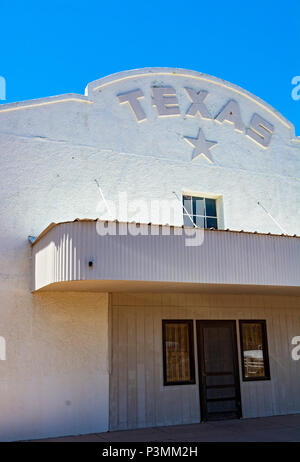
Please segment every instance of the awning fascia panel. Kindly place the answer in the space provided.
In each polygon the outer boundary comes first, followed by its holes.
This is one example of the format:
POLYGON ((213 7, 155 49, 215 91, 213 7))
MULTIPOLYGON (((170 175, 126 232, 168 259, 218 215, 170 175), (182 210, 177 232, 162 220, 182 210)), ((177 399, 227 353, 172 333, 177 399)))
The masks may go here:
MULTIPOLYGON (((195 239, 200 245, 191 245, 192 237, 186 234, 185 229, 166 226, 140 225, 141 235, 124 234, 124 224, 115 223, 116 235, 100 235, 97 231, 97 221, 79 221, 64 223, 49 227, 48 232, 44 233, 32 247, 33 275, 32 291, 36 291, 51 285, 68 282, 69 289, 72 281, 126 281, 178 284, 221 285, 292 287, 300 288, 300 238, 293 237, 207 230, 188 230, 197 235, 195 239)), ((91 287, 91 283, 85 286, 91 287)))

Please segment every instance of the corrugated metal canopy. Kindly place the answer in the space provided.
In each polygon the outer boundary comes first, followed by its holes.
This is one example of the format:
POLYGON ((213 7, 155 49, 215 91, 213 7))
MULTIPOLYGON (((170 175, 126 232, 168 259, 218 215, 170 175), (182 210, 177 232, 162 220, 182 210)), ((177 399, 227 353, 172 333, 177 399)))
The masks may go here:
MULTIPOLYGON (((30 243, 33 245, 37 242, 54 227, 64 224, 68 223, 83 222, 98 222, 102 220, 97 219, 81 218, 77 218, 71 221, 66 221, 57 223, 53 222, 48 225, 37 237, 29 236, 30 243)), ((224 229, 217 229, 211 228, 211 230, 218 232, 246 233, 247 234, 255 234, 267 236, 295 237, 300 239, 300 236, 295 235, 290 235, 282 233, 283 234, 266 233, 262 233, 255 231, 254 232, 241 230, 224 229)), ((124 222, 116 220, 109 223, 123 224, 129 224, 144 225, 146 223, 134 222, 136 221, 130 222, 124 222)), ((173 226, 168 224, 162 225, 158 225, 150 222, 145 225, 155 226, 166 226, 172 228, 179 228, 183 229, 185 225, 179 226, 173 226)), ((105 223, 108 223, 106 220, 105 223)))
POLYGON ((244 232, 206 230, 141 224, 136 226, 132 224, 113 222, 101 222, 93 220, 75 220, 77 221, 50 225, 36 240, 32 248, 33 254, 33 290, 97 290, 101 291, 134 290, 140 286, 142 290, 189 290, 197 291, 212 290, 223 287, 225 291, 260 291, 264 288, 297 292, 300 286, 300 241, 298 237, 292 237, 244 232))

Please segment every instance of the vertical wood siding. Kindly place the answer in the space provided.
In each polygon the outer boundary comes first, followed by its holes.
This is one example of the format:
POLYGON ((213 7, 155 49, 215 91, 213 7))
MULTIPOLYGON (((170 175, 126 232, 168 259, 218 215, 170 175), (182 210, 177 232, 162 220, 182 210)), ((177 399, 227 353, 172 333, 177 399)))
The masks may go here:
MULTIPOLYGON (((195 322, 194 329, 196 372, 196 385, 163 386, 162 323, 162 319, 235 319, 266 319, 270 360, 271 381, 243 382, 240 366, 240 373, 243 417, 265 416, 300 412, 300 361, 293 361, 291 357, 291 339, 300 334, 300 297, 276 296, 200 294, 112 294, 111 316, 112 320, 110 398, 110 430, 200 422, 200 413, 195 322)), ((239 363, 241 362, 239 341, 238 340, 239 363)))

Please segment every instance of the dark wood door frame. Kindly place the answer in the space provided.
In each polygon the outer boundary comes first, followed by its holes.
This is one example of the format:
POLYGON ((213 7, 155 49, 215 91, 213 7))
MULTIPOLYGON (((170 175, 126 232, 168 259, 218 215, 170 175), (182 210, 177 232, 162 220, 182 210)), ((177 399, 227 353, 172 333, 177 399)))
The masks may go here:
MULTIPOLYGON (((236 418, 241 418, 242 415, 240 384, 240 379, 238 355, 236 321, 232 320, 196 320, 197 338, 198 365, 199 383, 200 404, 201 416, 201 421, 208 421, 207 402, 207 395, 206 376, 204 368, 205 361, 204 354, 204 346, 203 327, 208 326, 222 327, 223 326, 231 326, 232 338, 232 347, 234 370, 234 381, 236 401, 236 418)), ((226 375, 225 371, 219 375, 226 375)), ((219 387, 223 389, 223 386, 219 387)))

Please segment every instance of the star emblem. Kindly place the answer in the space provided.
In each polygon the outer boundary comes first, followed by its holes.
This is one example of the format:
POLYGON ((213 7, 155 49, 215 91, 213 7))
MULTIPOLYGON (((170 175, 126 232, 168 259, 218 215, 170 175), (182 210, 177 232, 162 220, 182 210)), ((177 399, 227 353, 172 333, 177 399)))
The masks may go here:
POLYGON ((203 156, 208 162, 213 163, 213 161, 209 152, 209 149, 213 147, 213 146, 217 144, 217 142, 208 140, 206 140, 202 130, 200 128, 198 133, 197 138, 190 137, 186 136, 184 138, 186 142, 187 142, 194 147, 193 153, 192 156, 192 160, 199 158, 201 156, 203 156))

